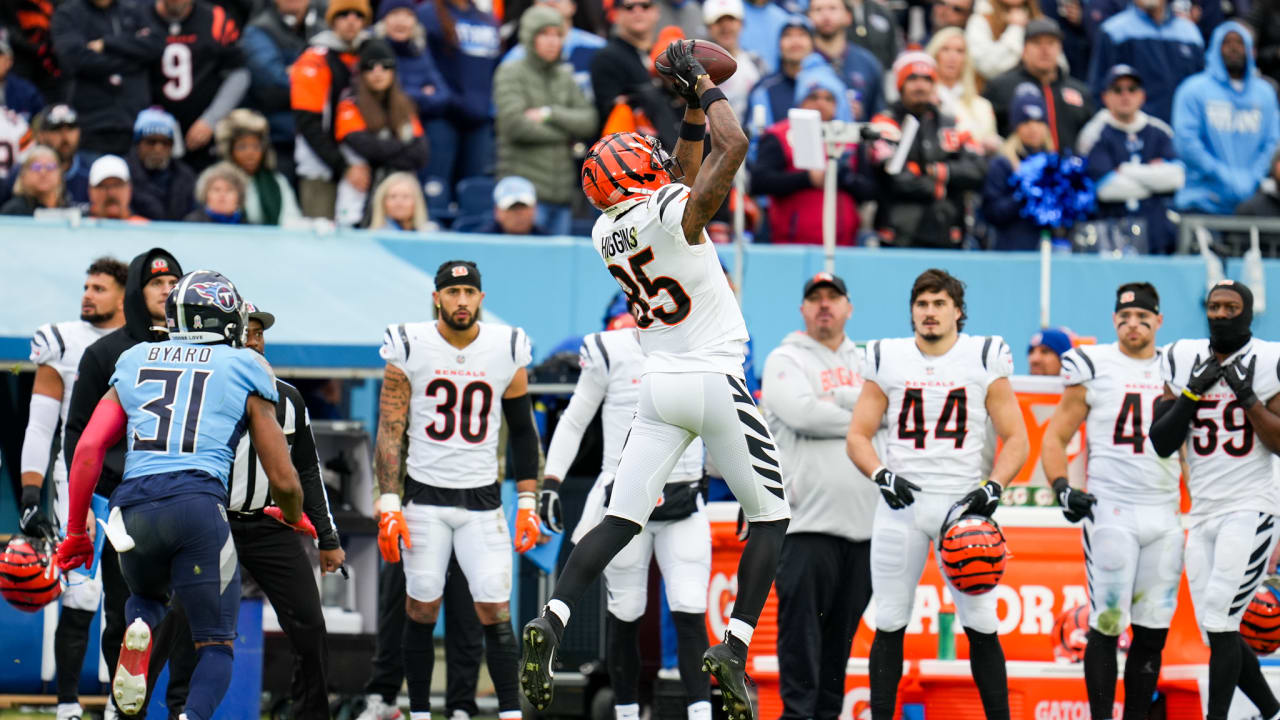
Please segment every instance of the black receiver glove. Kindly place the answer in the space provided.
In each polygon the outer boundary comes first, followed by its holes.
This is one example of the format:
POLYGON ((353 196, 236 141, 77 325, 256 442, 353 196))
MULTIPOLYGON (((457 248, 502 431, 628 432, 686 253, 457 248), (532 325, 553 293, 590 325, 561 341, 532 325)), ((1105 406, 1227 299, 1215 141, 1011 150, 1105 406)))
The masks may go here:
POLYGON ((988 481, 983 484, 963 497, 959 503, 965 508, 964 514, 976 514, 991 517, 999 505, 1002 488, 998 483, 988 481))
POLYGON ((538 509, 539 518, 543 524, 550 532, 558 534, 563 532, 564 528, 562 518, 561 502, 558 490, 561 484, 560 480, 548 477, 544 479, 543 487, 539 494, 538 509))
POLYGON ((1216 357, 1211 354, 1208 358, 1197 365, 1192 370, 1185 389, 1197 396, 1202 395, 1214 386, 1222 376, 1223 370, 1216 357))
POLYGON ((41 510, 41 487, 32 485, 24 485, 22 489, 20 527, 23 534, 31 537, 45 539, 57 539, 52 525, 41 510))
POLYGON ((660 63, 654 63, 657 71, 672 82, 676 90, 691 108, 700 108, 699 98, 696 89, 699 76, 709 75, 698 59, 694 56, 693 51, 696 40, 671 42, 666 51, 669 66, 660 63))
POLYGON ((1254 354, 1247 365, 1243 363, 1243 358, 1238 358, 1231 364, 1222 370, 1222 376, 1246 411, 1259 401, 1253 388, 1253 381, 1258 357, 1254 354))
POLYGON ((891 509, 902 509, 914 503, 913 491, 919 491, 921 488, 904 478, 897 475, 885 467, 881 467, 874 473, 873 480, 880 488, 880 492, 891 509))
POLYGON ((1077 523, 1086 518, 1094 520, 1092 508, 1097 501, 1096 497, 1086 492, 1070 487, 1067 477, 1059 477, 1053 481, 1052 485, 1065 518, 1070 522, 1077 523))

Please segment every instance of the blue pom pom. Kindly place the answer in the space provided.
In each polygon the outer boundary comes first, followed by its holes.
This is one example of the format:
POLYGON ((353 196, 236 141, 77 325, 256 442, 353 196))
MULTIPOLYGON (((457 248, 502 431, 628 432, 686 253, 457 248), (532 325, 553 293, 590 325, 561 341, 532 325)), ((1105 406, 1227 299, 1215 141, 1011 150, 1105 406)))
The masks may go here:
POLYGON ((1096 199, 1094 183, 1086 174, 1083 160, 1075 156, 1061 156, 1056 153, 1040 152, 1023 159, 1010 181, 1016 199, 1022 201, 1021 216, 1031 219, 1042 228, 1068 228, 1085 219, 1094 208, 1096 199))

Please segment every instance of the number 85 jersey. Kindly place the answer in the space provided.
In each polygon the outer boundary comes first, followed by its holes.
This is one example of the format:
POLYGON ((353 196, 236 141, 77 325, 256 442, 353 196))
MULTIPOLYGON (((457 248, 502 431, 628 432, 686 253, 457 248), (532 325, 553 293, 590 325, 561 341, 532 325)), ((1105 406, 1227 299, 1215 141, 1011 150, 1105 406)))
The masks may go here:
POLYGON ((637 323, 640 330, 640 345, 646 356, 643 372, 715 372, 741 377, 748 334, 743 317, 712 244, 703 232, 703 243, 691 246, 686 240, 681 223, 691 189, 677 182, 660 189, 644 201, 603 214, 593 227, 592 238, 609 271, 621 287, 633 312, 638 308, 637 323))
POLYGON ((942 356, 927 356, 919 350, 913 337, 879 340, 868 344, 865 380, 875 382, 889 399, 886 412, 887 427, 884 462, 886 467, 920 486, 925 493, 958 494, 970 492, 983 478, 983 454, 988 414, 985 405, 989 384, 1012 373, 1012 357, 1007 343, 999 336, 972 336, 960 333, 954 346, 942 356))
POLYGON ((417 482, 438 488, 469 489, 493 485, 498 479, 497 445, 501 420, 501 399, 517 371, 531 362, 531 344, 523 329, 478 321, 479 333, 470 345, 460 349, 445 341, 433 321, 388 326, 380 352, 382 358, 405 373, 412 385, 408 428, 409 444, 407 467, 409 476, 417 482))
MULTIPOLYGON (((1202 395, 1187 437, 1186 458, 1189 467, 1188 490, 1192 498, 1191 517, 1196 520, 1239 510, 1254 510, 1280 515, 1280 488, 1273 476, 1273 455, 1257 437, 1244 409, 1225 380, 1221 379, 1202 395)), ((1259 402, 1266 403, 1280 392, 1280 344, 1254 339, 1221 363, 1225 372, 1234 372, 1229 366, 1240 357, 1246 366, 1256 357, 1253 386, 1259 402)), ((1165 380, 1176 395, 1185 389, 1191 370, 1211 353, 1208 339, 1174 341, 1166 350, 1165 380)))

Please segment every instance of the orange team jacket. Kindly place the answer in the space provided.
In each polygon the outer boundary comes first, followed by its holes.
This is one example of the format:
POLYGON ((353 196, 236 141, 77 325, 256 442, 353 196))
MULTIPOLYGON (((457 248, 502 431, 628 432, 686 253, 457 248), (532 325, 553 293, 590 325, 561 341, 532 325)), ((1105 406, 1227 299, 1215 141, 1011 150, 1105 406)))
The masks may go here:
POLYGON ((297 147, 295 154, 298 175, 305 178, 330 180, 341 174, 346 164, 334 138, 332 124, 339 96, 348 86, 357 58, 354 53, 337 52, 324 47, 311 47, 306 50, 290 68, 291 102, 298 134, 297 147))

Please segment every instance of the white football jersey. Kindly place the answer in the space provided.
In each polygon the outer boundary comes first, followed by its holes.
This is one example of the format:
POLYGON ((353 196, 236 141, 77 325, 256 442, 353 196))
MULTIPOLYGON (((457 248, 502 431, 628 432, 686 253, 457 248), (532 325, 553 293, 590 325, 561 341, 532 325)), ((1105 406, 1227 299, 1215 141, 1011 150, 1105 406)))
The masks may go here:
POLYGON ((690 191, 684 184, 671 183, 644 200, 615 214, 602 214, 593 227, 592 236, 596 249, 634 308, 639 307, 640 343, 646 356, 644 372, 716 372, 741 376, 748 335, 743 317, 712 244, 703 232, 703 244, 689 245, 680 226, 690 191))
POLYGON ((1013 365, 1010 349, 1002 337, 960 334, 954 346, 944 355, 933 357, 920 352, 913 337, 877 340, 867 345, 865 381, 875 382, 888 398, 884 462, 886 467, 912 481, 928 493, 964 494, 983 481, 983 454, 988 413, 985 406, 987 389, 993 381, 1011 375, 1013 365))
POLYGON ((1062 355, 1062 375, 1065 386, 1084 386, 1089 409, 1086 421, 1088 491, 1102 499, 1125 504, 1157 505, 1179 502, 1179 457, 1160 458, 1147 435, 1154 417, 1154 404, 1164 393, 1163 350, 1159 348, 1151 359, 1142 360, 1126 356, 1116 342, 1103 345, 1075 348, 1062 355))
POLYGON ((32 141, 32 134, 25 119, 20 115, 11 109, 0 107, 0 179, 7 178, 16 173, 23 158, 32 141))
POLYGON ((65 425, 72 391, 80 360, 85 350, 100 338, 113 331, 115 328, 98 328, 88 322, 77 320, 41 325, 35 332, 31 341, 30 361, 36 365, 47 365, 57 371, 62 380, 63 390, 60 413, 62 424, 65 425))
POLYGON ((460 349, 446 342, 433 321, 388 326, 380 352, 382 358, 408 375, 412 389, 408 430, 409 444, 407 467, 409 476, 417 482, 438 488, 465 489, 489 486, 498 480, 497 446, 502 416, 501 399, 517 371, 531 362, 531 344, 523 329, 478 321, 480 332, 468 347, 460 349))
MULTIPOLYGON (((1192 501, 1190 514, 1195 520, 1239 510, 1253 510, 1280 514, 1280 488, 1273 473, 1273 455, 1256 436, 1249 418, 1225 380, 1220 381, 1202 396, 1187 437, 1186 458, 1189 468, 1188 488, 1192 501)), ((1265 403, 1280 392, 1280 343, 1259 340, 1255 338, 1221 364, 1226 368, 1241 356, 1246 364, 1256 357, 1253 387, 1259 401, 1265 403)), ((1167 347, 1165 355, 1164 377, 1173 392, 1178 395, 1186 386, 1192 369, 1210 354, 1209 339, 1175 341, 1167 347)))
MULTIPOLYGON (((601 477, 616 474, 624 441, 630 429, 639 398, 639 391, 645 358, 640 345, 638 331, 631 328, 590 334, 584 338, 580 353, 581 372, 569 406, 553 435, 546 459, 546 474, 563 479, 577 453, 582 434, 578 427, 585 428, 602 402, 603 454, 601 477), (571 422, 563 421, 567 415, 571 422)), ((703 445, 700 438, 695 438, 675 465, 667 482, 679 482, 701 479, 703 465, 703 445)))

